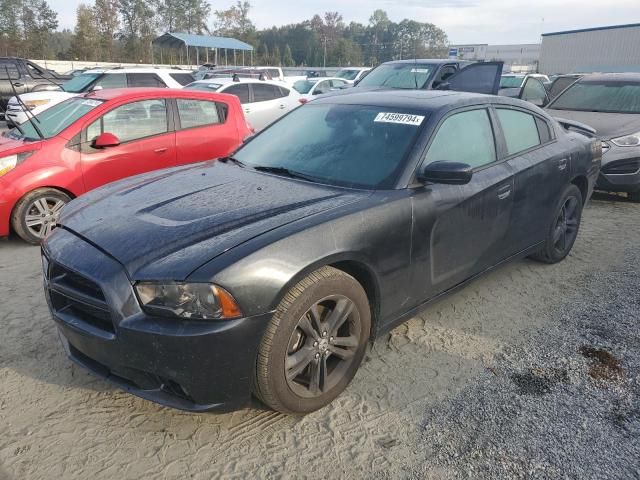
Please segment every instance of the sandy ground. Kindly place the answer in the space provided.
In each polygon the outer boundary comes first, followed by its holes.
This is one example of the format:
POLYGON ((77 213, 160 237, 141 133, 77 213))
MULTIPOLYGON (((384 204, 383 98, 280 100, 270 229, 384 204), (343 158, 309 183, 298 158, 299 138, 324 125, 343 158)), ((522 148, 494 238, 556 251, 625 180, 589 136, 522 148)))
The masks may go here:
POLYGON ((571 311, 576 297, 582 293, 585 275, 595 278, 625 266, 625 253, 640 246, 640 205, 606 199, 593 202, 585 212, 581 232, 571 256, 561 264, 547 267, 529 260, 517 261, 479 280, 378 340, 350 386, 332 405, 304 418, 287 417, 264 409, 259 406, 227 414, 190 414, 163 408, 121 392, 72 365, 64 355, 42 296, 39 250, 14 240, 0 242, 0 456, 0 480, 53 478, 77 479, 280 478, 442 478, 452 466, 431 464, 426 457, 438 433, 424 427, 433 413, 445 408, 480 378, 490 383, 492 376, 487 374, 505 354, 524 347, 557 320, 557 311, 571 311))

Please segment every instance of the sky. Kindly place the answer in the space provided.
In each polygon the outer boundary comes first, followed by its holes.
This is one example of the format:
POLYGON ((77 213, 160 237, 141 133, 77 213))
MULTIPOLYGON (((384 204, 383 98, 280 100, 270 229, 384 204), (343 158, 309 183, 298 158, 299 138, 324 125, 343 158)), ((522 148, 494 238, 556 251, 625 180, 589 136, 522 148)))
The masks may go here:
MULTIPOLYGON (((325 0, 321 2, 282 0, 250 0, 253 7, 250 17, 259 29, 293 23, 311 18, 314 14, 329 11, 338 11, 343 15, 345 22, 356 21, 366 24, 371 13, 378 8, 385 10, 394 22, 406 18, 435 24, 446 32, 451 43, 484 43, 493 44, 538 43, 541 33, 619 24, 640 23, 640 0, 423 0, 325 0)), ((73 28, 75 23, 75 10, 83 0, 48 0, 50 5, 59 15, 60 28, 73 28)), ((213 10, 228 8, 234 0, 210 0, 213 10)), ((92 1, 84 0, 84 4, 92 1)))

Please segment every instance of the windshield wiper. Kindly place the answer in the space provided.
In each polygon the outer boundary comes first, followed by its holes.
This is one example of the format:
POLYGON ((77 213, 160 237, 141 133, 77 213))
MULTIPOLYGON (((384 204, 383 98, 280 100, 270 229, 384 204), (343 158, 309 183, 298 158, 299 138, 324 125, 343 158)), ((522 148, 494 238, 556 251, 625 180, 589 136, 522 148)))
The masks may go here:
POLYGON ((246 166, 243 162, 232 156, 229 156, 221 158, 218 160, 224 162, 222 163, 232 162, 237 165, 241 167, 245 167, 246 166))
POLYGON ((258 171, 291 178, 300 179, 316 183, 320 180, 318 178, 304 174, 299 172, 293 171, 287 168, 278 166, 254 166, 254 170, 258 171))

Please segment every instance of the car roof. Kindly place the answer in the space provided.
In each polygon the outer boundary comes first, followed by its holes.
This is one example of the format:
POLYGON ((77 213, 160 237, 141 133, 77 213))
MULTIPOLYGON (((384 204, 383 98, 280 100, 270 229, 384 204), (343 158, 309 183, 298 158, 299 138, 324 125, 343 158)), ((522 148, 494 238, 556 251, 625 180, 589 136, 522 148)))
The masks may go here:
POLYGON ((640 83, 640 73, 628 72, 630 73, 599 73, 587 74, 581 77, 579 81, 581 83, 589 83, 593 82, 595 83, 605 81, 615 81, 632 82, 636 82, 640 83))
POLYGON ((316 98, 311 104, 337 104, 373 106, 389 108, 400 108, 412 110, 421 110, 425 112, 432 112, 445 107, 449 109, 477 104, 496 104, 525 106, 529 109, 532 105, 523 101, 507 97, 464 92, 429 90, 390 90, 392 89, 356 92, 352 88, 316 98))
POLYGON ((161 88, 115 88, 113 89, 107 89, 92 91, 80 96, 82 98, 104 100, 108 101, 122 98, 129 99, 134 99, 140 97, 175 98, 192 98, 196 97, 209 98, 213 95, 223 95, 212 92, 208 92, 192 90, 161 88))
POLYGON ((423 63, 440 64, 457 63, 461 62, 457 60, 443 59, 405 59, 403 60, 395 60, 382 63, 385 64, 402 64, 423 63))
POLYGON ((237 81, 230 77, 224 77, 220 78, 214 78, 198 80, 190 84, 214 84, 227 85, 232 83, 239 84, 247 83, 258 84, 266 84, 290 88, 288 85, 280 81, 268 80, 262 80, 251 78, 244 78, 240 77, 237 81))
POLYGON ((174 69, 166 68, 142 67, 121 68, 99 68, 86 70, 84 73, 150 73, 184 73, 191 74, 191 71, 187 70, 174 69))

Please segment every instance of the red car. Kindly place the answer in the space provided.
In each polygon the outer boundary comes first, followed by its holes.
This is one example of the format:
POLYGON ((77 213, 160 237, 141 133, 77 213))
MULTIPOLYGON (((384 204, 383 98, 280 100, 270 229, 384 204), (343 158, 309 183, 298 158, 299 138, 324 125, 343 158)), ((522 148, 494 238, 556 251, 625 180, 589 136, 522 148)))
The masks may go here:
POLYGON ((55 226, 61 208, 73 198, 112 181, 154 170, 228 156, 251 134, 237 96, 195 91, 160 89, 105 89, 69 99, 43 112, 31 123, 27 123, 0 136, 0 237, 9 235, 11 229, 29 243, 39 243, 55 226))

